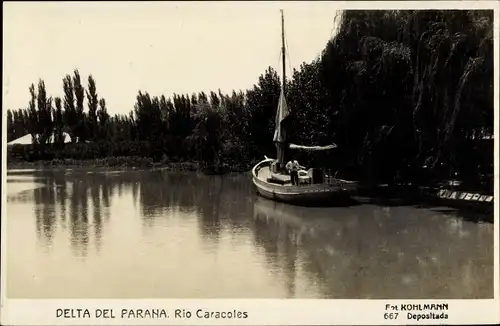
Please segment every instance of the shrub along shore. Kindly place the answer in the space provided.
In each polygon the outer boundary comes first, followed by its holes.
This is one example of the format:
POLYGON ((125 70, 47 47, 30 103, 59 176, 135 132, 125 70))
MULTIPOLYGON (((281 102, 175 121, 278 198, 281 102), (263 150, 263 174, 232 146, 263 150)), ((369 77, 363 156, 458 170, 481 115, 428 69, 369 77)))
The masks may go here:
MULTIPOLYGON (((201 172, 207 174, 222 174, 234 172, 248 172, 259 161, 255 159, 244 162, 233 160, 229 157, 221 157, 216 164, 193 160, 187 160, 180 157, 170 157, 159 148, 152 148, 139 143, 115 144, 101 143, 99 147, 91 143, 84 143, 80 144, 66 144, 62 146, 48 145, 43 146, 25 145, 16 145, 8 147, 7 156, 7 165, 9 169, 69 169, 73 168, 126 170, 159 169, 171 171, 182 171, 201 172), (109 148, 115 148, 115 152, 109 148)), ((421 189, 439 188, 449 183, 449 178, 439 174, 432 176, 426 175, 417 183, 412 183, 403 178, 389 180, 385 185, 372 180, 364 180, 355 175, 350 179, 361 181, 362 188, 370 193, 375 192, 381 194, 405 191, 409 193, 421 192, 421 189)), ((454 178, 460 180, 461 185, 453 188, 493 195, 493 180, 491 175, 482 174, 478 177, 468 178, 454 178)))
POLYGON ((79 160, 71 159, 60 159, 31 161, 14 160, 8 162, 8 169, 48 169, 71 168, 83 168, 136 169, 153 169, 158 168, 176 171, 202 171, 201 167, 199 163, 177 163, 164 161, 156 162, 150 158, 138 157, 117 157, 98 159, 79 160))
POLYGON ((252 166, 248 164, 223 165, 219 166, 207 166, 199 162, 169 162, 168 160, 156 162, 150 158, 138 157, 114 157, 110 158, 84 160, 64 159, 43 160, 28 162, 30 161, 10 161, 7 163, 8 169, 54 169, 91 168, 118 169, 122 170, 137 169, 159 169, 177 172, 187 171, 194 172, 201 172, 207 174, 222 174, 234 172, 241 173, 250 171, 252 166))
POLYGON ((122 151, 111 155, 102 152, 92 144, 65 144, 62 148, 53 146, 15 145, 8 148, 7 161, 7 165, 9 169, 42 169, 75 168, 136 169, 163 169, 171 171, 185 171, 202 172, 208 174, 222 174, 232 172, 248 172, 257 161, 244 162, 234 162, 214 164, 207 164, 206 162, 193 160, 189 161, 176 157, 171 158, 160 151, 145 155, 146 151, 134 151, 133 145, 128 147, 129 153, 122 151))

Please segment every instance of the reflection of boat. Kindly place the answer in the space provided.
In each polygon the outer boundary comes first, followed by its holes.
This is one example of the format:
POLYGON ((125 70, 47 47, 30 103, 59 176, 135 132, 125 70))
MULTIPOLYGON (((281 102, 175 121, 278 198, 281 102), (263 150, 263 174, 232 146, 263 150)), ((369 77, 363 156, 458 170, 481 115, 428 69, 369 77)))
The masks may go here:
POLYGON ((269 199, 297 204, 334 204, 345 203, 344 199, 349 199, 349 195, 358 188, 357 182, 339 179, 322 169, 309 169, 303 168, 299 173, 299 185, 292 185, 290 176, 286 173, 284 168, 285 158, 285 150, 288 151, 289 149, 307 151, 327 151, 336 148, 335 144, 324 146, 305 146, 288 143, 284 127, 284 121, 288 118, 289 114, 285 98, 285 87, 286 83, 285 72, 285 53, 284 26, 283 11, 282 14, 282 51, 283 77, 280 97, 277 112, 274 139, 277 149, 277 160, 266 158, 253 167, 252 171, 253 181, 259 193, 259 194, 269 199))
POLYGON ((255 217, 265 218, 266 220, 271 219, 275 219, 283 222, 292 226, 300 227, 304 222, 303 216, 306 212, 294 211, 290 212, 290 208, 297 208, 293 206, 291 207, 284 203, 280 203, 263 199, 261 198, 256 198, 254 205, 254 213, 255 217))
POLYGON ((329 214, 324 210, 329 210, 329 208, 322 208, 320 207, 312 208, 297 206, 269 200, 262 198, 256 198, 254 205, 254 218, 271 222, 281 225, 286 225, 291 228, 303 231, 307 230, 311 231, 317 228, 322 228, 325 224, 324 223, 330 224, 333 221, 329 218, 325 218, 329 214))

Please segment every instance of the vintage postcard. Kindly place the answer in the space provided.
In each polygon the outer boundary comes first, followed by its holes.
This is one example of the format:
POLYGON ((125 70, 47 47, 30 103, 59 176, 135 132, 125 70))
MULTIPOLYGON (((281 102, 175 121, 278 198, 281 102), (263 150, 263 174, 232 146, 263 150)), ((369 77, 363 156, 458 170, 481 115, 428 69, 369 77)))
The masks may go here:
POLYGON ((8 2, 3 3, 1 302, 1 325, 335 325, 496 324, 500 323, 498 194, 499 8, 498 1, 236 2, 93 2, 8 2))

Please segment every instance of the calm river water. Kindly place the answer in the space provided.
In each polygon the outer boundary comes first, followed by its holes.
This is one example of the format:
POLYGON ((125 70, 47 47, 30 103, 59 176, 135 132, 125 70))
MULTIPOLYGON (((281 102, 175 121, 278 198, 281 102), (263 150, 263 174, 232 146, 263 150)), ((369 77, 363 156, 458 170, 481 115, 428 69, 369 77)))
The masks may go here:
POLYGON ((380 206, 367 204, 345 208, 302 208, 272 202, 256 196, 249 175, 205 176, 192 173, 172 173, 161 171, 104 172, 75 170, 55 171, 12 170, 8 172, 7 197, 7 295, 11 298, 218 298, 222 297, 247 298, 491 298, 493 294, 493 224, 472 222, 453 210, 442 208, 419 208, 408 206, 380 206))

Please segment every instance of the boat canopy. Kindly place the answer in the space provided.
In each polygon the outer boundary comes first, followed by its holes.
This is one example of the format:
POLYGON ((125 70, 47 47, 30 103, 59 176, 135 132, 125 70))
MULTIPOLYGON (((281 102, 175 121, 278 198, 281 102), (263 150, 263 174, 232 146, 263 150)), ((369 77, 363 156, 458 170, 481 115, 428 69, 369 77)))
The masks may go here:
POLYGON ((325 146, 306 146, 293 144, 289 144, 289 148, 292 149, 308 151, 320 151, 329 150, 337 148, 337 144, 333 144, 325 146))

